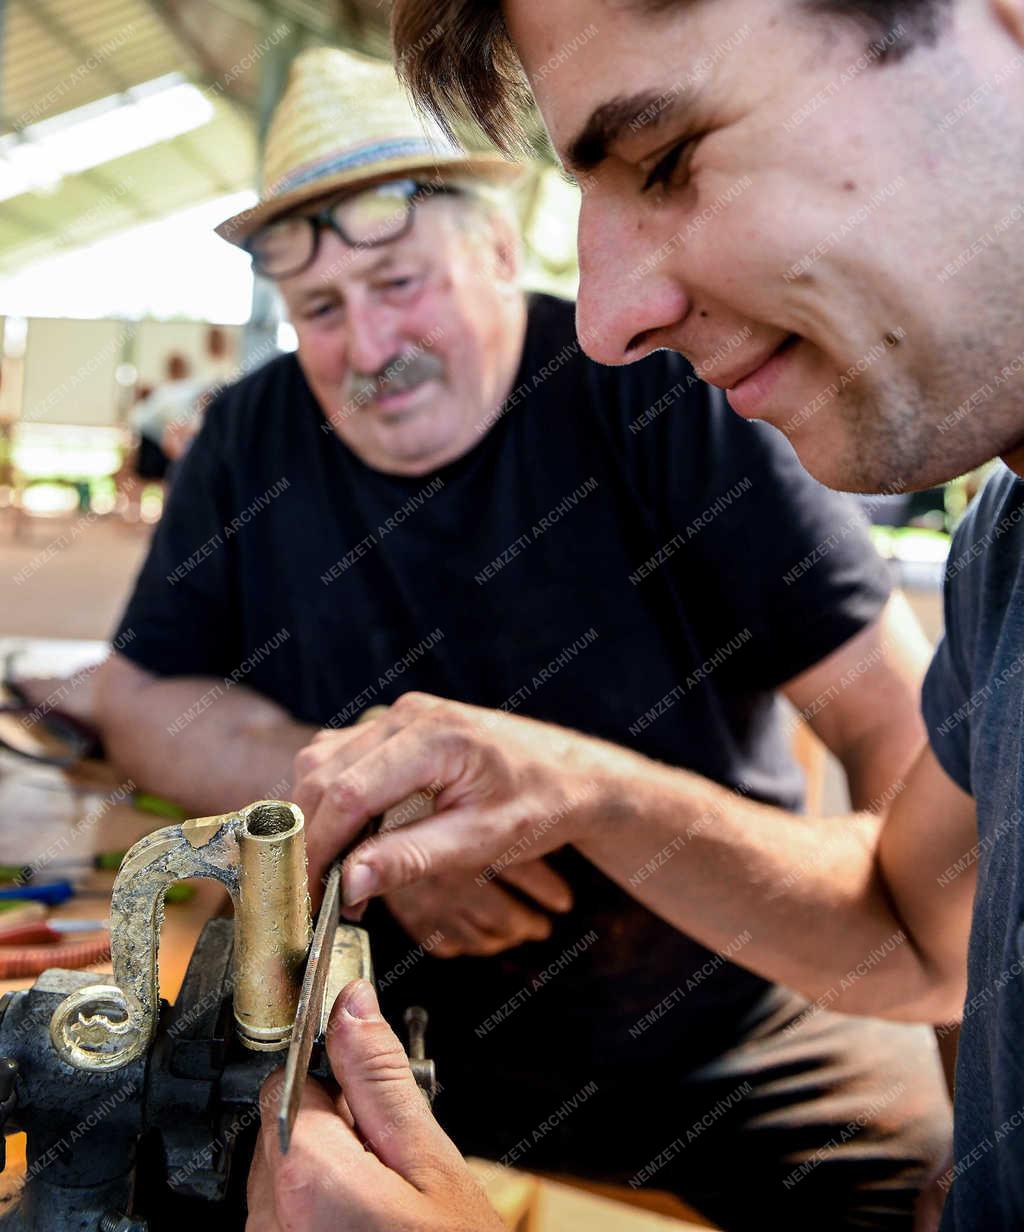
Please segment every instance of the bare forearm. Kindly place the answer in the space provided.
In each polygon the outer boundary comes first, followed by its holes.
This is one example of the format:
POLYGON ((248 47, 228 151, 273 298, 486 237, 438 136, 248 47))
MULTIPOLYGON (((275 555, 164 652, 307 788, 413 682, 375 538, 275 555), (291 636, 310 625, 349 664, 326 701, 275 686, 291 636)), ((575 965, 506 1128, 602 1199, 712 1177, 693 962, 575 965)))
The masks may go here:
POLYGON ((945 1009, 934 1005, 935 982, 922 961, 878 871, 877 852, 882 820, 869 812, 827 819, 805 817, 762 805, 690 773, 643 761, 644 772, 629 777, 627 795, 596 819, 577 846, 597 867, 663 918, 701 942, 770 979, 790 986, 831 1009, 942 1019, 945 1009))
POLYGON ((288 796, 291 785, 292 763, 295 753, 309 741, 317 728, 295 722, 280 706, 240 684, 226 691, 223 680, 189 677, 165 680, 157 679, 122 696, 104 698, 101 690, 100 717, 107 754, 120 771, 142 788, 163 795, 196 814, 225 811, 264 797, 288 796))
POLYGON ((619 746, 534 720, 409 692, 358 733, 325 734, 298 756, 296 794, 312 819, 311 864, 318 875, 370 818, 435 783, 443 784, 432 817, 384 830, 349 853, 342 876, 346 912, 357 918, 368 900, 442 871, 500 872, 512 863, 570 845, 671 924, 750 969, 844 1010, 945 1022, 955 1018, 963 997, 966 942, 973 892, 970 875, 952 876, 978 839, 973 800, 950 780, 928 748, 922 750, 885 819, 867 811, 840 818, 806 818, 750 801, 689 772, 664 766, 619 746))

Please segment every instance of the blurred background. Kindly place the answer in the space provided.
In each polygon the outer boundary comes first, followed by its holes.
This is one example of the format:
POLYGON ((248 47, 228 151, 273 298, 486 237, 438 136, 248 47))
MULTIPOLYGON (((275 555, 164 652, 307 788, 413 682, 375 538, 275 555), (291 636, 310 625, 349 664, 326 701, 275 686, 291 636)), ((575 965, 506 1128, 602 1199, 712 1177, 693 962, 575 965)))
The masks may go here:
MULTIPOLYGON (((314 44, 335 43, 387 57, 388 0, 24 0, 0 0, 0 578, 0 634, 100 638, 108 635, 161 508, 166 467, 183 448, 213 390, 295 343, 270 284, 253 278, 247 256, 214 236, 212 225, 255 201, 262 138, 295 54, 314 44)), ((866 505, 881 548, 910 587, 930 633, 938 630, 937 585, 951 529, 975 485, 971 478, 932 493, 870 500, 866 505)), ((576 284, 574 241, 579 197, 555 169, 538 128, 535 163, 517 194, 531 285, 572 295, 576 284)))
MULTIPOLYGON (((262 138, 295 54, 310 46, 332 42, 387 57, 389 5, 379 0, 91 0, 0 0, 0 585, 0 634, 106 638, 146 545, 147 529, 160 515, 165 469, 184 445, 183 411, 191 406, 198 418, 211 390, 295 343, 270 284, 253 278, 247 256, 213 234, 214 224, 255 202, 262 138)), ((574 239, 578 196, 542 155, 518 195, 532 285, 572 295, 575 287, 574 239)))

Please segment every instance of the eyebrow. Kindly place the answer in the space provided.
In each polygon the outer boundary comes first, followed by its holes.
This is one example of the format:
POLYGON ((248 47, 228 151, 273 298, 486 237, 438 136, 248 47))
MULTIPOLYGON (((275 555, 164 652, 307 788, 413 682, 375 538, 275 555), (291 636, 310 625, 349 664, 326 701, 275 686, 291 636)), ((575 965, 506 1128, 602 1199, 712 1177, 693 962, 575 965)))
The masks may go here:
POLYGON ((643 128, 657 129, 671 120, 679 120, 694 108, 694 95, 675 87, 660 91, 647 91, 628 96, 619 96, 596 107, 580 131, 568 144, 565 161, 571 171, 584 173, 592 171, 608 157, 611 147, 633 132, 643 128))
MULTIPOLYGON (((330 293, 334 290, 330 271, 335 270, 335 263, 331 264, 325 272, 319 275, 316 282, 298 292, 295 299, 296 306, 301 307, 313 300, 330 293)), ((372 277, 389 265, 395 263, 396 258, 392 250, 382 249, 373 261, 354 276, 358 278, 372 277)))

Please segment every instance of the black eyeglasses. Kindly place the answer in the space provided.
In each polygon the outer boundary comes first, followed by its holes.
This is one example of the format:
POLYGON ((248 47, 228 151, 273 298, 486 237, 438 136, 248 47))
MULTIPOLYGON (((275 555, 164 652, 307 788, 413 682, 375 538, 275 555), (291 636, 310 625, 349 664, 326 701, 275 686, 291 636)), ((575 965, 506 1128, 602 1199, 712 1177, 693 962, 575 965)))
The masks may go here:
POLYGON ((395 241, 410 231, 415 205, 435 195, 460 195, 462 190, 451 185, 403 179, 391 181, 334 199, 315 212, 293 214, 265 226, 254 233, 245 244, 257 272, 272 278, 288 277, 299 273, 313 263, 317 255, 322 230, 330 230, 351 248, 373 248, 395 241))

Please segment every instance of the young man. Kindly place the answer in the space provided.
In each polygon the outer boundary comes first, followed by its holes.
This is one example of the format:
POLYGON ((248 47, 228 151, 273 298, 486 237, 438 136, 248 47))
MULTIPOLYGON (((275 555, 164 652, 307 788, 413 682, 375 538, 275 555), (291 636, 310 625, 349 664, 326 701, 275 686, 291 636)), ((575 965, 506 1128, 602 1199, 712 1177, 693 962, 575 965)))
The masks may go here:
MULTIPOLYGON (((956 1013, 969 981, 957 1087, 957 1142, 944 1228, 1012 1229, 1024 1222, 1024 1073, 1017 1047, 1024 1006, 1021 920, 1024 591, 1020 583, 1024 513, 1024 330, 1016 303, 1024 259, 1020 237, 1024 23, 1022 0, 896 0, 868 3, 726 0, 713 3, 434 3, 399 0, 396 13, 399 59, 427 104, 465 103, 498 138, 507 133, 506 70, 521 62, 561 159, 584 180, 578 327, 591 355, 620 364, 667 346, 702 364, 736 329, 750 329, 747 349, 706 371, 741 415, 775 424, 819 479, 856 490, 927 486, 1000 454, 1005 463, 957 534, 949 569, 946 636, 930 671, 923 698, 930 737, 880 831, 788 818, 751 806, 741 821, 710 826, 635 892, 648 905, 712 947, 722 947, 751 919, 759 922, 743 961, 811 995, 840 984, 840 1007, 936 1021, 956 1013), (411 50, 426 27, 444 32, 432 46, 411 50)), ((368 730, 334 736, 303 757, 298 797, 313 814, 326 860, 367 816, 427 782, 444 782, 436 815, 353 853, 346 871, 352 904, 423 874, 501 858, 587 777, 602 785, 561 834, 618 882, 692 823, 685 774, 510 716, 491 729, 470 709, 424 697, 403 699, 368 730)))
MULTIPOLYGON (((298 332, 298 350, 244 379, 211 407, 157 532, 99 691, 107 746, 127 774, 202 813, 287 791, 293 757, 319 730, 349 734, 363 709, 426 688, 501 720, 517 712, 579 728, 689 771, 686 810, 702 827, 741 824, 753 799, 787 819, 802 799, 778 695, 789 697, 843 762, 867 835, 921 742, 915 697, 922 652, 850 507, 804 475, 782 439, 739 421, 679 357, 664 354, 621 374, 586 360, 574 336, 572 305, 518 289, 514 230, 484 192, 506 166, 428 144, 386 66, 325 48, 300 57, 271 133, 262 203, 222 227, 278 283, 298 332)), ((908 1227, 915 1194, 943 1147, 946 1108, 927 1030, 844 1019, 739 966, 762 926, 754 916, 714 954, 640 904, 631 885, 616 886, 579 852, 564 850, 550 864, 528 859, 403 887, 375 909, 371 927, 377 971, 392 1012, 419 1001, 432 1011, 431 1047, 446 1087, 437 1107, 461 1147, 498 1158, 628 1181, 695 1125, 694 1143, 657 1170, 657 1182, 738 1228, 774 1215, 796 1229, 838 1220, 908 1227), (753 1183, 734 1185, 735 1158, 753 1183)), ((544 823, 550 849, 601 785, 595 776, 544 823)), ((632 871, 638 885, 649 876, 647 851, 632 871)))

